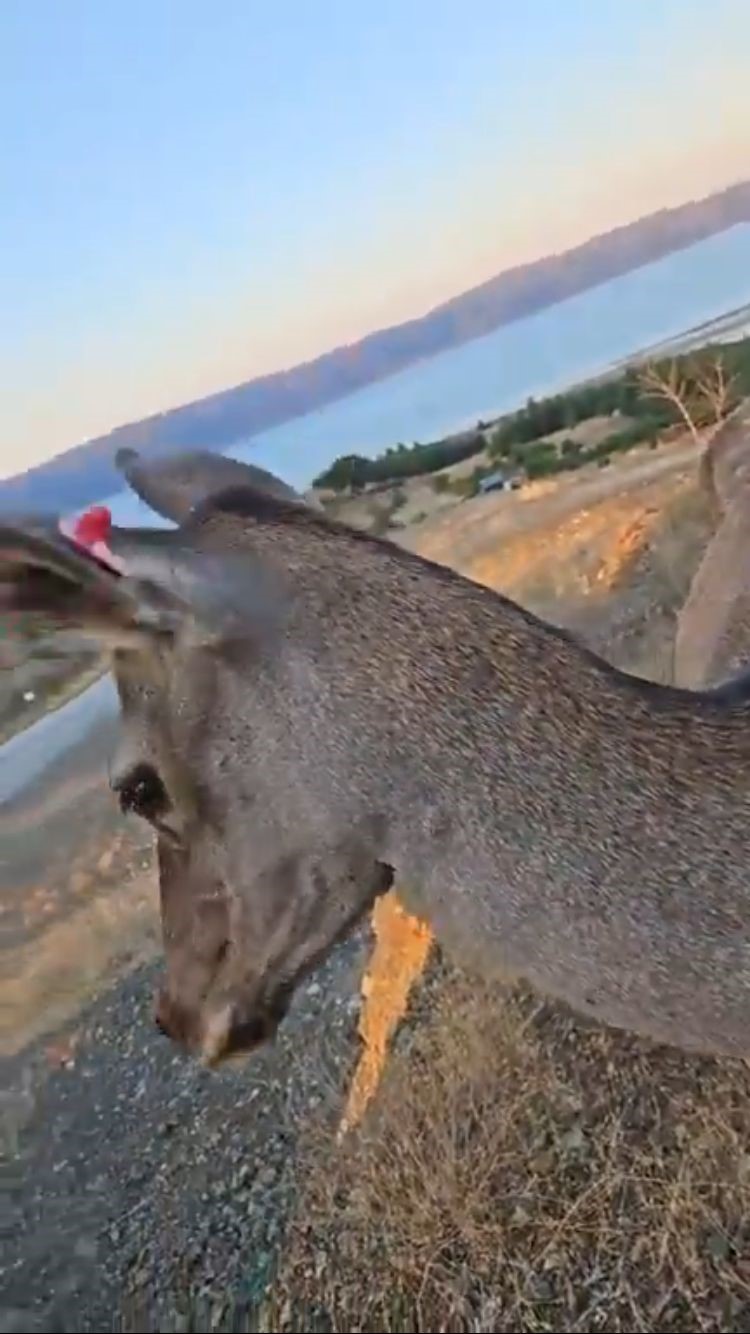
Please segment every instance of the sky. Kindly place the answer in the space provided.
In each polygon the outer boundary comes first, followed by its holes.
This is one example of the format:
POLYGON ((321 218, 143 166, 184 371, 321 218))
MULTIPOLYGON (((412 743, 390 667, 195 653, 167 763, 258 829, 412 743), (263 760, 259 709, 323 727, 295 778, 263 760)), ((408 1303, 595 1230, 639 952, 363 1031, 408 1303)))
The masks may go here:
POLYGON ((512 264, 558 250, 659 207, 695 198, 750 175, 750 4, 741 0, 408 0, 0 0, 0 475, 6 475, 111 427, 300 360, 423 311, 512 264))

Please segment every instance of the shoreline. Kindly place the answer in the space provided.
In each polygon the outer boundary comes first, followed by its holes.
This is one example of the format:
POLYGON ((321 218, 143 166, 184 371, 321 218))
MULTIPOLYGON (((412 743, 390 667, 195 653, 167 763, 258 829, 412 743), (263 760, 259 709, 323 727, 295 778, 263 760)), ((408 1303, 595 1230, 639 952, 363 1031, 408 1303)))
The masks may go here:
MULTIPOLYGON (((642 346, 626 357, 610 363, 579 378, 560 380, 534 395, 539 401, 602 382, 656 357, 678 356, 697 351, 716 342, 732 343, 750 335, 750 302, 692 326, 672 336, 642 346), (721 337, 712 337, 714 331, 723 333, 721 337)), ((523 402, 515 407, 499 413, 473 415, 430 443, 443 443, 459 436, 476 432, 484 434, 496 429, 505 420, 523 407, 523 402)))

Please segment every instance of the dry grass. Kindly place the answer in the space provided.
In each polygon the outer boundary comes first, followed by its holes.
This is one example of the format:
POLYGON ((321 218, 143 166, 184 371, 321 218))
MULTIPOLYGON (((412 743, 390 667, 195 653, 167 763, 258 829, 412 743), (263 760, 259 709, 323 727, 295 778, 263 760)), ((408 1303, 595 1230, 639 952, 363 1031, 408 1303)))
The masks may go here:
POLYGON ((360 1130, 334 1155, 329 1138, 312 1145, 307 1181, 280 1274, 258 1329, 457 1331, 738 1331, 750 1328, 750 1073, 744 1064, 695 1060, 577 1022, 565 1012, 533 1002, 522 992, 483 987, 453 972, 427 983, 422 998, 424 1014, 410 1028, 390 1064, 379 1097, 360 1130))
POLYGON ((570 427, 564 427, 557 431, 548 434, 542 438, 548 442, 560 445, 567 439, 572 439, 584 446, 589 447, 597 445, 615 433, 626 429, 634 424, 634 419, 626 416, 614 417, 610 415, 601 415, 583 420, 570 427))

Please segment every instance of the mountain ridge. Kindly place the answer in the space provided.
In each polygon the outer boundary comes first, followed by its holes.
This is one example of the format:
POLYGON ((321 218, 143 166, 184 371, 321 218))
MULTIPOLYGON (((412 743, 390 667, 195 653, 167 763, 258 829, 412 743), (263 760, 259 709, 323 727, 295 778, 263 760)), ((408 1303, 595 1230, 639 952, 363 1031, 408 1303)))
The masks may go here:
POLYGON ((358 341, 332 349, 307 362, 267 374, 122 426, 71 448, 22 473, 0 482, 0 512, 75 508, 118 489, 119 481, 113 462, 118 448, 136 448, 148 457, 161 458, 180 448, 200 447, 219 450, 333 402, 425 359, 484 335, 750 219, 750 179, 703 198, 658 211, 591 238, 568 250, 509 268, 411 320, 371 332, 358 341))

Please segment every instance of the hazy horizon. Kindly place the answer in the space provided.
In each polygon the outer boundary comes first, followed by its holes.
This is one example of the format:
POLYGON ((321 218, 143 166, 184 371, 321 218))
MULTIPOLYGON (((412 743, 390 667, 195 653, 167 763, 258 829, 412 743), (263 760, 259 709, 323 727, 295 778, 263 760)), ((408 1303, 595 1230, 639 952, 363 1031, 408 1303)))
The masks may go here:
POLYGON ((483 0, 467 4, 381 1, 356 7, 329 0, 312 13, 301 0, 285 0, 271 11, 230 0, 212 15, 196 0, 138 0, 125 11, 75 0, 59 10, 11 0, 0 11, 0 113, 13 131, 0 144, 0 176, 7 206, 0 222, 3 305, 1 474, 9 474, 114 427, 302 360, 419 314, 507 268, 562 250, 648 213, 705 196, 747 176, 749 99, 740 57, 750 38, 750 8, 723 0, 709 12, 697 3, 606 3, 596 12, 582 0, 533 0, 521 14, 483 0))

